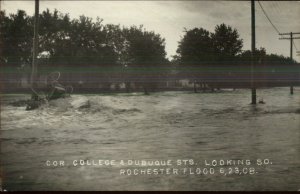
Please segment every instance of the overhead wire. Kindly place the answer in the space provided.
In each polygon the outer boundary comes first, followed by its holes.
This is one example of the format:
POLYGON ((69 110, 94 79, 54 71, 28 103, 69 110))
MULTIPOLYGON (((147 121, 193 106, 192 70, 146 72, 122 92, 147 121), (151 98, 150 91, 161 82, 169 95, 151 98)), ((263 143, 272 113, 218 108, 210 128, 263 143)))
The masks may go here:
MULTIPOLYGON (((275 4, 275 8, 276 6, 278 10, 278 13, 280 13, 282 9, 286 9, 290 8, 285 5, 287 4, 281 1, 273 1, 275 2, 271 2, 275 4)), ((293 40, 293 45, 297 53, 298 51, 299 53, 299 49, 297 47, 295 42, 293 40)))
MULTIPOLYGON (((279 30, 278 29, 271 20, 267 13, 260 2, 261 1, 257 1, 262 11, 272 26, 279 35, 281 34, 279 30)), ((294 44, 294 41, 292 41, 293 43, 293 45, 296 50, 297 51, 298 51, 298 47, 297 49, 295 42, 294 44)))
POLYGON ((260 2, 261 1, 257 1, 263 12, 266 17, 272 26, 276 31, 279 35, 280 33, 280 32, 277 28, 273 23, 267 14, 260 2))
POLYGON ((297 49, 295 42, 293 40, 293 44, 296 50, 297 51, 298 51, 298 47, 297 49))

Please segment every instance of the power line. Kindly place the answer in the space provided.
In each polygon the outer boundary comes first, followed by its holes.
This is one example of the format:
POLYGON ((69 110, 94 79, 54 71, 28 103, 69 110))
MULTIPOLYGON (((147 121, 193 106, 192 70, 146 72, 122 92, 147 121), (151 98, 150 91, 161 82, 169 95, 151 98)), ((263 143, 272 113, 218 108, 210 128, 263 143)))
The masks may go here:
POLYGON ((276 9, 275 13, 277 14, 282 12, 279 6, 277 1, 272 2, 272 3, 274 6, 275 11, 276 9))
POLYGON ((257 1, 259 4, 264 14, 270 23, 276 31, 279 35, 280 33, 280 32, 272 22, 271 20, 264 9, 260 2, 261 1, 257 1))
MULTIPOLYGON (((277 27, 276 29, 276 27, 273 23, 268 15, 264 9, 261 3, 259 2, 261 1, 257 1, 263 12, 266 17, 272 26, 278 34, 282 36, 282 35, 278 29, 277 27)), ((296 50, 297 52, 298 50, 298 48, 297 48, 295 43, 293 41, 293 45, 296 50)))
POLYGON ((294 42, 293 40, 293 44, 296 50, 297 52, 298 50, 295 43, 294 42))

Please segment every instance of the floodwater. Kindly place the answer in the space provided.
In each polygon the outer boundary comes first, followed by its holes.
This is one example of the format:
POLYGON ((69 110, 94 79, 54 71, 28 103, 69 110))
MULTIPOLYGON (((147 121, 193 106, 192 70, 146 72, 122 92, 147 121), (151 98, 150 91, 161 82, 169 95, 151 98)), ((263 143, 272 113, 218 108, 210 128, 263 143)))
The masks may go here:
POLYGON ((33 111, 25 111, 25 107, 14 107, 8 103, 14 100, 30 98, 24 95, 6 96, 2 97, 1 114, 1 149, 2 189, 7 190, 118 190, 231 190, 300 190, 300 88, 295 88, 294 95, 289 95, 289 88, 258 89, 258 99, 262 97, 266 104, 250 105, 250 90, 224 91, 213 93, 171 92, 154 93, 146 97, 139 93, 108 95, 74 95, 70 98, 55 100, 33 111), (172 168, 178 168, 181 173, 182 168, 206 168, 204 161, 221 160, 251 160, 251 166, 243 165, 233 167, 255 167, 256 174, 232 174, 226 175, 216 172, 222 167, 231 167, 218 165, 212 174, 143 174, 135 175, 121 174, 121 169, 148 168, 155 168, 150 166, 123 166, 119 164, 120 160, 133 160, 160 161, 171 160, 172 168), (115 160, 117 165, 82 165, 74 166, 74 161, 115 160), (198 164, 183 166, 177 166, 177 160, 191 159, 198 164), (61 166, 47 166, 47 161, 52 164, 56 161, 65 161, 61 166), (260 165, 256 163, 257 159, 266 159, 266 164, 260 165), (88 102, 89 106, 79 107, 77 102, 88 102))

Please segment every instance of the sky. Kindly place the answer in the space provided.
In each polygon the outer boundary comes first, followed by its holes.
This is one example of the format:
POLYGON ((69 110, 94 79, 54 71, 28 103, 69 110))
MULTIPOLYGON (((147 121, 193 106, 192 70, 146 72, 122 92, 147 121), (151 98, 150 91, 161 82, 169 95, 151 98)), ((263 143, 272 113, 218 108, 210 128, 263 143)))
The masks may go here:
MULTIPOLYGON (((63 13, 69 13, 71 18, 78 18, 81 14, 96 19, 97 17, 102 18, 104 24, 119 24, 122 26, 143 25, 146 30, 153 31, 160 34, 166 41, 166 51, 169 58, 176 54, 178 43, 184 34, 184 28, 188 29, 192 29, 196 27, 206 29, 213 33, 216 25, 224 23, 237 29, 244 42, 243 50, 251 50, 251 5, 250 1, 205 1, 199 0, 187 1, 169 0, 165 1, 161 0, 151 1, 104 1, 98 0, 88 1, 40 0, 40 13, 48 8, 52 11, 55 9, 63 13)), ((281 33, 300 32, 300 1, 260 1, 260 3, 277 30, 281 33)), ((268 53, 273 53, 290 57, 290 40, 280 40, 278 33, 267 19, 257 1, 255 2, 256 14, 256 48, 265 47, 268 53)), ((1 0, 1 10, 5 10, 7 14, 12 13, 16 13, 18 9, 25 10, 29 16, 34 14, 34 1, 28 0, 19 1, 9 0, 1 0)), ((300 62, 300 56, 297 56, 296 51, 300 51, 300 39, 295 39, 293 49, 293 58, 300 62)), ((300 37, 300 34, 293 36, 300 37)))

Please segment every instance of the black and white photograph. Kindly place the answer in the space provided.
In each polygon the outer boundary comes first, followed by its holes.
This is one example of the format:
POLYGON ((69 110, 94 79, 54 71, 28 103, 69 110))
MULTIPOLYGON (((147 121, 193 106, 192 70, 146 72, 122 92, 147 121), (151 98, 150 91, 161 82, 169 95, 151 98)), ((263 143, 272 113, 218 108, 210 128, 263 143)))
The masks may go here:
POLYGON ((198 0, 36 0, 0 0, 0 191, 300 191, 300 1, 271 1, 247 0, 242 1, 198 0))

